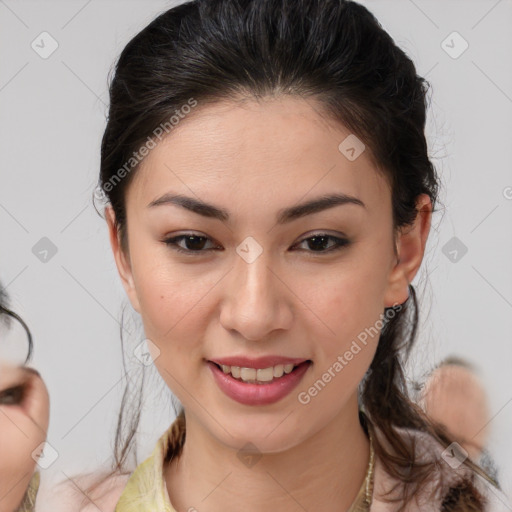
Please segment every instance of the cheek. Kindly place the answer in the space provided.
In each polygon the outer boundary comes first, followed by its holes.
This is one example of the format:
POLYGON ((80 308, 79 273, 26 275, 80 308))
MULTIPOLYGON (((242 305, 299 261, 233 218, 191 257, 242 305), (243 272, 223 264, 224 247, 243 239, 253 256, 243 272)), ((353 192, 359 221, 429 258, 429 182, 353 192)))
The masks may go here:
POLYGON ((319 396, 315 403, 321 407, 331 404, 341 404, 352 395, 367 371, 374 357, 383 324, 382 320, 384 316, 383 296, 385 287, 385 278, 382 267, 368 259, 358 258, 357 262, 346 262, 314 281, 314 287, 311 279, 304 279, 303 290, 309 290, 307 297, 304 301, 315 314, 308 313, 309 338, 319 340, 313 353, 317 363, 314 373, 301 389, 310 397, 319 396))
POLYGON ((368 259, 359 258, 357 262, 344 262, 315 280, 307 278, 302 282, 301 296, 306 297, 304 301, 318 317, 318 325, 325 333, 325 340, 332 340, 331 344, 333 348, 340 348, 340 340, 344 340, 343 344, 350 344, 350 340, 375 324, 384 312, 384 297, 386 285, 386 276, 382 270, 382 266, 368 259))
POLYGON ((211 288, 205 279, 195 281, 187 278, 178 272, 174 273, 155 272, 146 274, 141 285, 136 287, 141 309, 141 314, 145 324, 153 332, 159 336, 167 337, 167 334, 173 337, 177 336, 178 331, 185 331, 198 322, 204 313, 208 290, 211 288))
POLYGON ((0 453, 0 495, 4 497, 12 488, 12 494, 9 492, 9 499, 18 503, 21 499, 29 482, 36 463, 30 454, 44 441, 44 437, 33 423, 19 407, 9 407, 1 406, 0 411, 0 453))
POLYGON ((140 306, 140 312, 146 337, 157 346, 160 352, 154 363, 164 379, 174 387, 166 372, 179 378, 180 371, 190 371, 190 366, 195 361, 199 366, 204 350, 204 338, 211 310, 210 303, 212 290, 218 282, 218 277, 199 271, 199 266, 185 265, 176 266, 169 260, 159 263, 155 260, 150 265, 140 261, 135 282, 140 306))
POLYGON ((379 340, 384 310, 381 299, 382 288, 375 273, 353 268, 351 272, 332 274, 324 279, 321 287, 316 284, 304 302, 310 306, 315 315, 307 313, 309 332, 308 337, 312 340, 316 340, 313 356, 315 363, 314 371, 298 390, 298 399, 301 404, 311 403, 317 408, 315 414, 323 415, 325 422, 354 394, 372 362, 379 340))

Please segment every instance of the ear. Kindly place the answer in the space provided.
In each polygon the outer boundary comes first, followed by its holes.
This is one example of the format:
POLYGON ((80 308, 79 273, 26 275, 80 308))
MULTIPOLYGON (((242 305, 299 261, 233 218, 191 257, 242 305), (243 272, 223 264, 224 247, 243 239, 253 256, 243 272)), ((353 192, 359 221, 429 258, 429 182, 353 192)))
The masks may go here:
POLYGON ((408 287, 414 278, 420 266, 423 259, 426 244, 431 225, 432 209, 430 198, 427 194, 421 194, 416 203, 416 207, 417 213, 416 218, 412 226, 408 226, 400 231, 397 242, 397 262, 390 272, 387 291, 385 297, 385 307, 390 307, 397 304, 403 304, 407 299, 409 295, 409 291, 408 287))
POLYGON ((125 291, 134 309, 140 313, 140 307, 136 290, 134 283, 130 260, 129 257, 121 247, 119 230, 115 223, 115 212, 110 204, 105 207, 105 217, 107 222, 109 233, 110 242, 117 268, 125 291))

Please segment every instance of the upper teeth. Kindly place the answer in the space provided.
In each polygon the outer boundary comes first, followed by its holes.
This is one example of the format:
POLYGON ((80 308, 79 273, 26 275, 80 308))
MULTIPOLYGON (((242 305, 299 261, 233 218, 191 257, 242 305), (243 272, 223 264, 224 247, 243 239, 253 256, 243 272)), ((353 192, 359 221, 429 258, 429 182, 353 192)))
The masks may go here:
POLYGON ((282 377, 283 373, 287 374, 291 372, 295 366, 294 364, 288 364, 284 365, 280 364, 273 367, 262 369, 248 368, 244 367, 221 365, 224 373, 231 373, 234 378, 241 378, 244 382, 253 381, 268 382, 274 380, 272 379, 282 377))

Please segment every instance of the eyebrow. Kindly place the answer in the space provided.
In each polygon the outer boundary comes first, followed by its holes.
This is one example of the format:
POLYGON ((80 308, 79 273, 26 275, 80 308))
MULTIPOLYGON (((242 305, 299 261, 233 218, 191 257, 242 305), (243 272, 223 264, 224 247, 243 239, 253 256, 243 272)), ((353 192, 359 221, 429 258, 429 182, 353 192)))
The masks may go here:
MULTIPOLYGON (((325 195, 297 205, 283 209, 278 211, 276 218, 277 224, 284 224, 309 215, 337 206, 351 204, 358 205, 366 209, 364 202, 356 197, 341 193, 335 193, 337 194, 325 195)), ((152 201, 148 206, 150 208, 162 205, 177 205, 204 217, 216 219, 223 221, 229 221, 230 215, 227 210, 191 197, 178 194, 167 193, 159 198, 152 201)))

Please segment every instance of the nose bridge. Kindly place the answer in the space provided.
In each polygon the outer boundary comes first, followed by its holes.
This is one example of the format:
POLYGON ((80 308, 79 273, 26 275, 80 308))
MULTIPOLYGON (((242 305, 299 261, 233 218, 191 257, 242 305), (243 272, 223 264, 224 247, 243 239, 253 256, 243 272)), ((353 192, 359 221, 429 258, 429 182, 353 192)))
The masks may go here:
MULTIPOLYGON (((272 282, 273 274, 270 269, 270 259, 266 253, 262 253, 253 261, 249 262, 241 258, 237 265, 236 272, 237 279, 239 280, 240 292, 248 301, 246 305, 255 304, 272 298, 272 290, 273 284, 272 282)), ((261 307, 263 304, 259 304, 261 307)))
POLYGON ((229 298, 225 301, 221 316, 221 321, 225 328, 237 330, 244 338, 255 340, 264 338, 271 330, 284 327, 282 323, 285 304, 284 303, 280 281, 272 270, 270 254, 262 250, 257 255, 250 241, 248 247, 241 243, 237 250, 238 255, 231 276, 227 291, 229 298))

